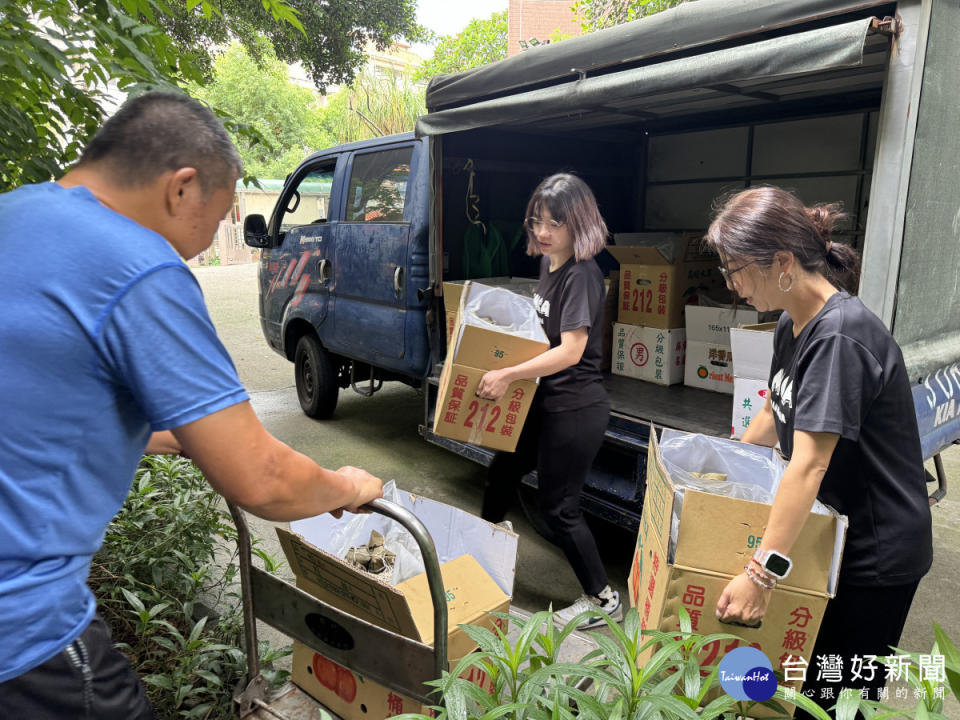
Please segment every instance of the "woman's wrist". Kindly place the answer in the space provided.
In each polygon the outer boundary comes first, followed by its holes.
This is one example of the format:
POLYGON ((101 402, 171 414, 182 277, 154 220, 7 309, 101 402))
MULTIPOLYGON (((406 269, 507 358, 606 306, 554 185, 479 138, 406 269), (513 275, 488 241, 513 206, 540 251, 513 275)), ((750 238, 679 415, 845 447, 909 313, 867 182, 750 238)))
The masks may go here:
POLYGON ((744 566, 744 571, 748 578, 755 584, 766 590, 773 590, 776 586, 776 580, 762 575, 754 569, 750 564, 744 566))

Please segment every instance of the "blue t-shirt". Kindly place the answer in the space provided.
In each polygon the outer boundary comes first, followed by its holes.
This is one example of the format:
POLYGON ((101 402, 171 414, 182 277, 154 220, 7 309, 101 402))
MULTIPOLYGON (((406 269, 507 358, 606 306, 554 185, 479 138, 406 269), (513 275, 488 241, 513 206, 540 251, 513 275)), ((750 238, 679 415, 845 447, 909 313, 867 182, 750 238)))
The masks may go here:
POLYGON ((83 632, 95 612, 95 601, 86 584, 91 558, 102 543, 105 527, 123 504, 151 431, 175 428, 247 399, 231 360, 216 335, 195 278, 164 237, 105 207, 86 188, 44 183, 0 195, 0 227, 4 227, 3 258, 0 269, 0 517, 0 683, 48 661, 83 632))

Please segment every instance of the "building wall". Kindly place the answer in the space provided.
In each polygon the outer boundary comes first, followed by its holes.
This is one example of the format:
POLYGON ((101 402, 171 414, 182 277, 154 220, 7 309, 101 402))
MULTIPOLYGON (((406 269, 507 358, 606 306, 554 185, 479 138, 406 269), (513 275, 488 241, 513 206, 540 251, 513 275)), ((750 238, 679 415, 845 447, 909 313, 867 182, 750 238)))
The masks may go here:
POLYGON ((566 35, 581 35, 581 29, 571 8, 572 0, 510 0, 508 10, 508 56, 513 56, 523 51, 520 41, 528 41, 533 37, 545 44, 552 33, 559 30, 566 35))

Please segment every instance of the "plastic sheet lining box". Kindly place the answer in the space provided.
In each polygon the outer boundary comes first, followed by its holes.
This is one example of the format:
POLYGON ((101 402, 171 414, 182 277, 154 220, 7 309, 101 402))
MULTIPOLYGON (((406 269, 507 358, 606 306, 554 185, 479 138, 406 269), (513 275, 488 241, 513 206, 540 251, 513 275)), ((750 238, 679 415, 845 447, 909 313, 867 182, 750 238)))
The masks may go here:
MULTIPOLYGON (((446 335, 448 346, 452 335, 463 287, 467 281, 466 280, 443 282, 443 295, 446 324, 446 335)), ((536 279, 513 277, 495 277, 491 278, 485 278, 481 281, 483 285, 493 287, 503 287, 511 291, 526 297, 533 297, 538 283, 536 279)))
MULTIPOLYGON (((639 611, 642 627, 670 632, 679 628, 679 607, 686 609, 698 634, 732 633, 767 654, 775 671, 782 670, 789 677, 797 678, 800 669, 812 666, 812 651, 828 599, 835 594, 848 519, 822 505, 824 514, 810 513, 790 555, 795 563, 791 574, 775 588, 761 627, 751 628, 720 623, 715 614, 715 606, 726 584, 740 572, 762 540, 771 505, 752 500, 726 496, 687 487, 681 493, 675 465, 668 466, 661 443, 677 438, 693 438, 692 434, 665 430, 662 442, 651 427, 647 466, 647 485, 639 532, 628 583, 630 604, 639 611)), ((720 455, 745 451, 756 456, 751 461, 764 468, 777 457, 775 451, 718 438, 697 435, 716 447, 720 455)), ((714 665, 739 643, 723 641, 705 645, 700 658, 702 665, 714 665)), ((675 448, 665 453, 689 471, 719 471, 716 465, 694 467, 691 452, 675 448)), ((651 648, 637 659, 641 665, 649 660, 655 650, 651 648)), ((756 717, 770 716, 758 711, 756 717)), ((800 682, 790 683, 797 690, 800 682)))
MULTIPOLYGON (((419 518, 431 534, 439 556, 448 606, 448 653, 451 667, 462 657, 476 649, 476 645, 458 625, 503 626, 490 612, 509 612, 517 559, 518 535, 444 503, 400 491, 400 504, 419 518)), ((327 514, 291 523, 290 530, 276 528, 285 555, 295 575, 297 587, 339 609, 364 620, 431 645, 433 641, 433 607, 425 572, 395 585, 356 568, 332 553, 337 533, 348 516, 338 520, 327 514)), ((392 718, 398 702, 404 709, 420 705, 370 680, 337 665, 298 642, 294 643, 293 682, 343 718, 392 718)), ((360 535, 368 536, 372 528, 386 533, 385 523, 393 522, 377 514, 366 515, 360 535)), ((469 678, 481 685, 483 678, 469 678)))
POLYGON ((611 373, 647 381, 662 385, 671 385, 683 382, 686 350, 686 332, 683 328, 670 330, 632 325, 621 323, 614 323, 613 348, 611 363, 611 373))
POLYGON ((543 353, 550 347, 530 299, 500 288, 493 288, 468 281, 463 290, 456 323, 441 375, 433 429, 437 435, 494 449, 514 451, 537 388, 536 380, 522 380, 512 383, 503 397, 497 402, 479 399, 476 394, 480 380, 487 371, 516 365, 543 353), (488 322, 488 315, 501 313, 509 317, 493 318, 503 322, 488 322), (493 307, 483 303, 486 297, 496 301, 493 307), (508 327, 515 329, 509 332, 499 328, 508 327), (498 303, 507 304, 507 308, 500 307, 498 303))

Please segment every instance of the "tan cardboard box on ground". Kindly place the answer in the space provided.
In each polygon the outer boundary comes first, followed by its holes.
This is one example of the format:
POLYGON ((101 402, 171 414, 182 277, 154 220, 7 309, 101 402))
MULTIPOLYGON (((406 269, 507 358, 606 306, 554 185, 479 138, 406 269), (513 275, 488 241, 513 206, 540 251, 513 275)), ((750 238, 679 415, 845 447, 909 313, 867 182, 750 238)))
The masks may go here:
MULTIPOLYGON (((429 706, 395 692, 386 687, 337 664, 300 643, 294 642, 292 663, 292 678, 293 682, 339 716, 348 719, 381 720, 407 713, 415 713, 435 716, 429 706)), ((493 693, 493 685, 488 675, 476 668, 469 668, 460 676, 489 692, 493 693)))
MULTIPOLYGON (((443 282, 443 296, 446 319, 446 338, 449 345, 456 319, 463 287, 467 281, 466 280, 443 282)), ((511 291, 526 297, 533 297, 538 283, 537 279, 513 277, 495 277, 478 280, 482 284, 493 287, 503 287, 511 291)))
MULTIPOLYGON (((769 515, 770 505, 686 488, 679 509, 678 536, 674 547, 670 536, 675 500, 675 485, 663 461, 655 431, 651 427, 647 466, 647 484, 639 533, 628 583, 630 604, 638 610, 642 627, 669 632, 679 628, 678 609, 683 606, 690 614, 694 630, 700 634, 731 633, 764 652, 770 660, 775 671, 802 666, 815 670, 811 655, 826 605, 835 592, 847 524, 845 516, 810 514, 790 555, 795 565, 789 576, 775 588, 761 627, 751 628, 720 623, 714 609, 727 582, 742 571, 761 541, 769 515)), ((715 665, 739 643, 731 641, 709 643, 701 653, 701 665, 715 665)), ((651 647, 637 659, 640 666, 648 661, 655 650, 651 647)), ((753 717, 769 717, 773 714, 760 708, 753 717)), ((788 684, 799 690, 799 681, 788 684)))
POLYGON ((686 334, 684 329, 667 330, 620 323, 614 323, 614 347, 611 360, 611 373, 663 385, 683 383, 686 347, 686 334))
POLYGON ((462 312, 474 284, 470 282, 464 286, 460 301, 460 309, 441 375, 433 430, 437 435, 498 450, 514 451, 538 384, 531 379, 513 382, 504 396, 496 403, 478 398, 476 393, 480 380, 487 371, 515 365, 541 354, 549 348, 549 343, 537 341, 462 323, 462 312))
POLYGON ((687 310, 686 319, 687 351, 684 378, 684 385, 730 394, 734 392, 734 354, 731 347, 730 330, 741 325, 752 325, 770 318, 770 313, 762 313, 745 306, 736 309, 720 307, 689 306, 687 310))
POLYGON ((733 353, 734 392, 731 436, 738 439, 742 437, 752 418, 759 412, 766 400, 768 393, 767 385, 773 354, 773 332, 777 326, 776 322, 749 325, 738 328, 731 328, 731 349, 733 353))
MULTIPOLYGON (((489 612, 509 612, 516 563, 517 535, 454 507, 401 491, 402 505, 422 520, 433 538, 440 558, 456 555, 441 563, 448 610, 448 655, 451 665, 477 647, 459 624, 507 628, 489 612)), ((433 644, 433 608, 425 572, 392 586, 387 581, 353 567, 326 550, 339 522, 331 516, 321 516, 291 523, 291 530, 276 528, 285 555, 295 575, 298 587, 336 608, 364 620, 428 644, 433 644)), ((399 697, 402 707, 421 706, 381 685, 326 660, 315 660, 315 651, 295 641, 292 681, 343 718, 392 718, 399 697), (382 708, 383 714, 375 714, 374 708, 382 708)), ((370 515, 367 523, 384 522, 380 516, 370 515)), ((370 536, 365 526, 361 534, 370 536)))
POLYGON ((664 329, 684 328, 684 308, 687 303, 696 302, 697 295, 701 290, 723 286, 716 257, 703 253, 701 249, 701 235, 696 233, 627 233, 614 235, 617 245, 607 247, 607 251, 620 263, 619 276, 619 303, 618 322, 664 329), (665 255, 655 244, 661 248, 672 246, 672 251, 665 255))

